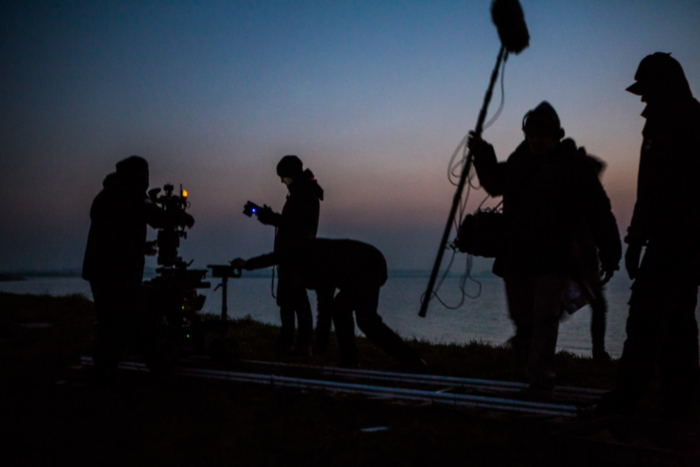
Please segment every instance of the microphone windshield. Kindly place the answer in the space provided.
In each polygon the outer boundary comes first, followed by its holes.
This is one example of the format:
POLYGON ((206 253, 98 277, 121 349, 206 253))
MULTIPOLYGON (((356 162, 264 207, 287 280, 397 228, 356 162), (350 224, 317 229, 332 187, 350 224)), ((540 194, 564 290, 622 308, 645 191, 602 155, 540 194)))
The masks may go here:
POLYGON ((492 20, 496 27, 503 47, 510 53, 518 54, 529 45, 529 33, 524 19, 524 15, 520 4, 518 0, 493 0, 491 7, 491 12, 492 20))

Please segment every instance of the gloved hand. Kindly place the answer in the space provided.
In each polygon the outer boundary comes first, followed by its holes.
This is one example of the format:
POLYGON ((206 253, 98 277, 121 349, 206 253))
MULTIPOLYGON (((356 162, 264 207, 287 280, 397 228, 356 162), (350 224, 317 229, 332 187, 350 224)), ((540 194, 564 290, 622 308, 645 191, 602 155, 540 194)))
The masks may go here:
POLYGON ((275 214, 269 206, 263 205, 262 209, 258 212, 257 217, 259 221, 263 224, 268 225, 272 224, 273 220, 275 214))
POLYGON ((183 222, 188 228, 192 228, 195 222, 194 217, 189 214, 185 212, 182 213, 183 217, 183 222))
POLYGON ((230 262, 233 267, 236 268, 241 269, 245 269, 246 262, 247 261, 241 258, 236 258, 230 262))
POLYGON ((628 273, 630 279, 634 280, 638 273, 639 269, 639 265, 641 254, 642 249, 642 245, 638 243, 629 244, 625 256, 625 266, 628 273))
POLYGON ((606 267, 602 268, 600 272, 601 280, 601 285, 603 285, 607 284, 614 275, 615 271, 619 269, 619 267, 611 268, 613 267, 609 267, 605 268, 606 267))
POLYGON ((477 156, 484 153, 489 144, 480 137, 476 135, 474 131, 470 131, 469 136, 467 140, 467 146, 474 156, 477 156))

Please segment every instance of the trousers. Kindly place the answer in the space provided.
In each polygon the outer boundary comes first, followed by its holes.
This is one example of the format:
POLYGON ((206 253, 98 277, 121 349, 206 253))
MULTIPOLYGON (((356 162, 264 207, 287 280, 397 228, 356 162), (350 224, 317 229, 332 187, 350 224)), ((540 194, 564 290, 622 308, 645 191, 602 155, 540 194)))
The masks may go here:
POLYGON ((505 276, 505 283, 508 306, 510 317, 515 327, 515 335, 512 341, 514 350, 527 362, 526 366, 530 384, 548 386, 553 385, 554 372, 554 357, 556 349, 562 295, 567 282, 567 278, 556 274, 536 274, 532 275, 516 273, 512 273, 505 276))
POLYGON ((345 366, 357 366, 358 358, 353 317, 353 310, 355 313, 358 327, 370 341, 401 363, 407 365, 420 361, 420 357, 392 330, 385 324, 377 312, 379 297, 380 287, 364 286, 358 288, 340 291, 333 300, 333 319, 336 329, 336 334, 340 349, 340 365, 345 366))

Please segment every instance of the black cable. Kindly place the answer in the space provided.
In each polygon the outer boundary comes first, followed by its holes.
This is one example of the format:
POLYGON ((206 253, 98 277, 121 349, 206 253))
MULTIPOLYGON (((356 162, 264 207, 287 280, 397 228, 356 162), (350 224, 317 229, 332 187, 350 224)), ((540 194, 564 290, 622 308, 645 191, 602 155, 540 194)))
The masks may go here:
MULTIPOLYGON (((277 265, 273 265, 272 270, 271 292, 271 294, 273 298, 277 299, 277 297, 274 292, 275 274, 275 270, 277 269, 277 265)), ((278 230, 277 226, 275 229, 275 245, 276 243, 276 238, 278 230)))
POLYGON ((493 124, 499 117, 504 107, 505 101, 504 82, 505 70, 508 54, 506 54, 502 64, 501 73, 501 102, 498 109, 494 115, 484 126, 482 131, 485 130, 493 124))
MULTIPOLYGON (((480 296, 482 289, 482 284, 471 276, 471 271, 473 264, 473 255, 467 255, 465 272, 460 278, 461 301, 455 306, 449 306, 439 297, 438 293, 451 268, 457 251, 456 247, 452 244, 453 254, 445 271, 433 292, 434 297, 446 308, 452 310, 460 308, 467 297, 474 299, 480 296), (479 288, 478 292, 473 296, 466 292, 465 288, 468 280, 470 280, 477 284, 479 288)), ((469 152, 467 146, 468 133, 460 143, 453 154, 448 164, 448 180, 453 186, 458 186, 459 182, 452 179, 459 180, 462 172, 466 167, 469 152), (456 155, 461 152, 462 157, 455 164, 456 155), (461 169, 459 173, 454 172, 459 168, 461 169)), ((480 190, 482 185, 474 185, 473 181, 476 175, 471 164, 468 168, 470 172, 467 176, 467 189, 463 199, 459 201, 458 211, 452 221, 457 231, 464 218, 471 189, 480 190)), ((482 132, 495 123, 500 116, 504 108, 505 102, 504 77, 508 55, 506 52, 501 68, 501 101, 497 110, 492 118, 482 127, 482 132)), ((479 205, 479 209, 490 196, 488 196, 479 205)), ((420 298, 421 305, 425 297, 425 293, 420 298)), ((493 209, 498 209, 502 201, 493 209)))

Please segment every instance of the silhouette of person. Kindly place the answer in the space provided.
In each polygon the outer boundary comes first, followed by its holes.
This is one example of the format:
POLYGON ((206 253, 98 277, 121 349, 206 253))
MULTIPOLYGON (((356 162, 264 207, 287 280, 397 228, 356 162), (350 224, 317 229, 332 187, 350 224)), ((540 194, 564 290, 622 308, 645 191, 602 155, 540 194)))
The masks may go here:
POLYGON ((646 393, 658 362, 664 407, 670 417, 679 419, 696 417, 693 398, 698 372, 698 330, 695 314, 700 273, 700 148, 700 104, 694 99, 682 67, 670 54, 658 52, 643 58, 634 77, 636 82, 626 89, 647 104, 642 114, 646 120, 640 157, 636 204, 625 241, 628 245, 625 257, 625 265, 630 278, 634 280, 626 329, 627 335, 619 365, 616 389, 604 397, 598 406, 598 414, 620 413, 628 414, 634 411, 646 393), (640 257, 645 246, 645 252, 640 266, 640 257))
POLYGON ((91 224, 83 264, 82 278, 90 282, 97 318, 97 329, 94 352, 95 367, 100 375, 108 375, 114 372, 125 348, 127 336, 136 334, 139 323, 137 314, 146 253, 147 224, 155 228, 160 228, 173 221, 191 226, 195 223, 193 217, 183 212, 167 213, 149 199, 146 193, 149 183, 148 162, 139 156, 132 156, 116 163, 116 172, 108 175, 103 182, 103 188, 94 200, 90 209, 91 224))
POLYGON ((491 196, 503 196, 503 210, 505 222, 504 252, 494 262, 494 272, 504 278, 510 317, 515 327, 515 335, 510 341, 515 353, 526 362, 529 384, 524 395, 534 398, 550 398, 553 392, 554 362, 562 297, 572 270, 571 261, 575 240, 583 228, 589 229, 600 256, 604 280, 612 276, 619 267, 621 252, 619 233, 609 200, 598 177, 600 163, 590 156, 570 138, 565 139, 557 113, 549 103, 543 102, 524 116, 522 127, 526 138, 505 162, 497 162, 494 147, 472 134, 467 143, 474 156, 474 165, 481 184, 491 196))
POLYGON ((387 265, 383 254, 373 246, 355 240, 318 238, 305 241, 296 248, 281 255, 268 255, 245 260, 239 258, 233 261, 232 265, 250 270, 269 267, 271 261, 279 261, 282 266, 292 269, 303 287, 314 290, 321 294, 338 290, 332 303, 332 310, 340 351, 339 365, 345 367, 358 368, 358 357, 352 313, 355 312, 358 327, 372 342, 400 362, 405 369, 421 369, 427 366, 417 353, 412 350, 397 334, 384 324, 377 312, 380 290, 387 280, 387 265))
MULTIPOLYGON (((609 275, 603 280, 600 275, 601 265, 599 258, 598 248, 589 227, 584 224, 577 231, 574 237, 573 253, 570 261, 571 265, 570 276, 571 280, 576 283, 591 308, 591 320, 590 329, 592 341, 592 355, 594 363, 599 366, 608 366, 612 363, 611 358, 605 349, 606 319, 608 308, 604 290, 605 284, 613 277, 609 275)), ((603 162, 591 157, 591 168, 596 170, 600 178, 605 167, 603 162)))
MULTIPOLYGON (((265 205, 258 216, 260 223, 277 227, 274 246, 274 255, 281 255, 297 247, 303 240, 315 238, 317 233, 320 213, 320 205, 324 192, 309 169, 304 170, 302 162, 296 155, 285 155, 277 165, 277 174, 288 189, 287 199, 280 215, 265 205)), ((285 264, 279 262, 279 279, 277 291, 277 303, 280 308, 281 325, 281 333, 278 345, 278 353, 283 357, 291 354, 294 341, 295 315, 298 322, 297 344, 294 353, 302 358, 310 356, 313 337, 313 317, 306 289, 299 282, 285 264)), ((327 307, 325 297, 319 297, 318 313, 324 313, 327 307)), ((327 320, 328 332, 330 332, 330 321, 327 320)))

